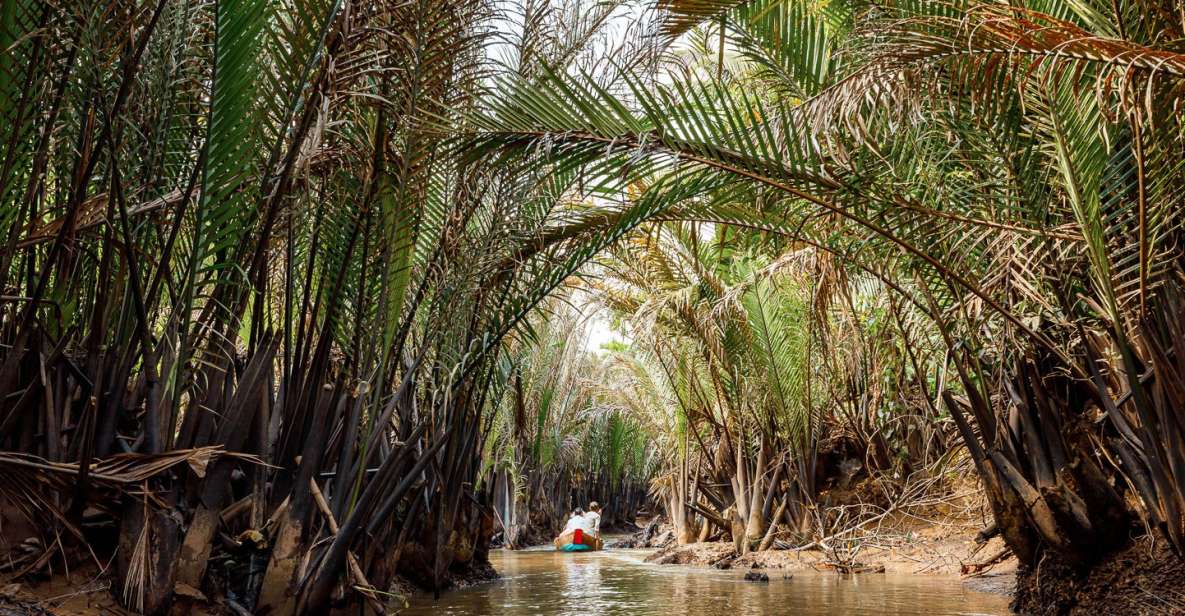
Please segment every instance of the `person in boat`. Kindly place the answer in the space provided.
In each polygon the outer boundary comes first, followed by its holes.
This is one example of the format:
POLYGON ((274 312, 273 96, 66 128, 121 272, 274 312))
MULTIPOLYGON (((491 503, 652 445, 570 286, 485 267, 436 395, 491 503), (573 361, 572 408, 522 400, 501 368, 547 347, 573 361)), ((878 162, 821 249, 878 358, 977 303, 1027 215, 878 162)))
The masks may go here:
POLYGON ((601 549, 602 544, 599 535, 599 526, 600 518, 599 514, 591 511, 586 513, 577 508, 561 533, 552 543, 557 549, 563 551, 589 551, 601 549))
POLYGON ((572 513, 570 517, 567 521, 561 535, 563 535, 571 532, 578 528, 583 528, 585 523, 584 518, 584 513, 581 508, 577 507, 572 513))
POLYGON ((585 525, 584 528, 586 532, 599 539, 600 535, 600 527, 601 517, 600 513, 601 507, 597 501, 592 501, 589 505, 588 512, 584 514, 585 525))

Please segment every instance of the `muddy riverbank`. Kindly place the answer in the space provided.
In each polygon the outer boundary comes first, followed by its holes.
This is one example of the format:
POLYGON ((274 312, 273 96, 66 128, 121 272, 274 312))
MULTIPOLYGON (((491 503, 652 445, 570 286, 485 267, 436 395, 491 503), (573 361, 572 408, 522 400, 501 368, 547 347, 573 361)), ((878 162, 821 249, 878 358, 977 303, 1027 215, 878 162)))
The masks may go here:
MULTIPOLYGON (((727 570, 758 570, 770 572, 770 576, 806 572, 845 574, 876 574, 960 577, 964 584, 975 590, 1009 596, 1014 592, 1016 565, 999 537, 983 538, 982 529, 966 524, 944 523, 911 524, 908 528, 887 529, 875 535, 847 541, 824 541, 798 549, 754 551, 738 556, 734 543, 720 541, 679 545, 669 542, 646 557, 646 562, 665 565, 682 565, 727 570)), ((661 530, 656 536, 661 542, 664 534, 661 530)))

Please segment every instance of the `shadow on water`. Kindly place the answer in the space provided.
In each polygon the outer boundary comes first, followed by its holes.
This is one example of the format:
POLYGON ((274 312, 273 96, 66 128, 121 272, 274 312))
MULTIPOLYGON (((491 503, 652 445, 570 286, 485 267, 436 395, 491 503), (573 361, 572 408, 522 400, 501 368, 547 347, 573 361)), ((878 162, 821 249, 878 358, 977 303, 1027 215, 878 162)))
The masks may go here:
POLYGON ((427 596, 416 596, 404 614, 477 615, 481 614, 583 616, 598 614, 639 614, 701 616, 743 616, 769 614, 832 615, 892 614, 933 615, 982 615, 1007 613, 1007 598, 967 590, 958 578, 883 574, 844 577, 829 573, 797 572, 792 579, 783 579, 780 571, 769 571, 769 583, 744 582, 744 571, 721 571, 699 568, 650 565, 640 562, 652 550, 611 550, 597 553, 567 554, 546 549, 515 552, 500 550, 491 553, 491 560, 503 579, 492 583, 444 594, 438 602, 427 596))

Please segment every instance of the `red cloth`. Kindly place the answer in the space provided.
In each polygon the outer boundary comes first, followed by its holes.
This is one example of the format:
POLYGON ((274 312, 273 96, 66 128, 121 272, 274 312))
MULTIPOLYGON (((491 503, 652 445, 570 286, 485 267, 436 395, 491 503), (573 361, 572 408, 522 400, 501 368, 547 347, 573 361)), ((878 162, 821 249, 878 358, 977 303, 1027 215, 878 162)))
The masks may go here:
POLYGON ((573 544, 578 545, 583 543, 583 530, 578 528, 574 530, 573 539, 573 544))

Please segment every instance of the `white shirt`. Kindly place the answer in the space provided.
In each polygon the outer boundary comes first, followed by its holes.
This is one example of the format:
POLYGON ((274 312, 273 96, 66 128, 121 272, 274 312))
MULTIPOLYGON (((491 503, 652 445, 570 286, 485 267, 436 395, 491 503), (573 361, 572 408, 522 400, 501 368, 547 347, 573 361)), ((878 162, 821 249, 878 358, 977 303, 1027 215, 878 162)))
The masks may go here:
POLYGON ((582 528, 587 532, 595 535, 599 535, 599 528, 601 517, 599 513, 592 511, 584 513, 582 528))
POLYGON ((566 533, 574 530, 578 528, 585 528, 585 519, 581 516, 573 515, 566 523, 563 533, 566 533))

